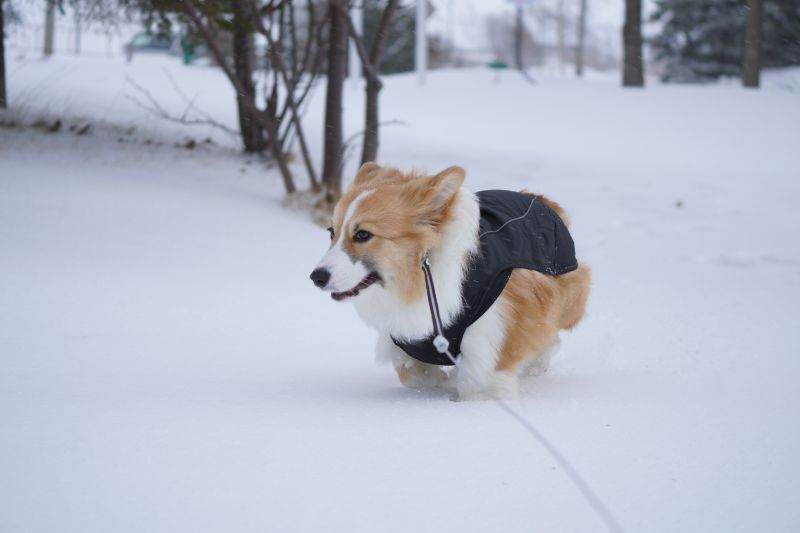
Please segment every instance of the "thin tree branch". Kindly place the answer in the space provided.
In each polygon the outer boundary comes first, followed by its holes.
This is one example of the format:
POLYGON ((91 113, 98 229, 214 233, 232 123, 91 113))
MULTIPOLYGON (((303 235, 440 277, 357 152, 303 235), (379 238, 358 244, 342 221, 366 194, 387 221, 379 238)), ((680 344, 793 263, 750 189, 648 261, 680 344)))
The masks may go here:
MULTIPOLYGON (((352 149, 351 144, 360 137, 364 136, 368 130, 364 129, 353 134, 344 142, 342 149, 343 156, 342 159, 342 168, 346 160, 349 159, 352 149)), ((396 125, 405 126, 408 124, 404 121, 395 119, 378 123, 378 126, 387 126, 396 125)))
MULTIPOLYGON (((208 47, 215 59, 239 95, 247 93, 231 68, 209 29, 204 23, 197 8, 192 0, 182 0, 184 10, 196 28, 202 35, 208 47)), ((249 99, 243 98, 245 105, 261 124, 267 132, 270 138, 270 148, 281 173, 287 193, 294 193, 296 189, 292 176, 278 142, 276 125, 269 115, 260 110, 249 99)))
MULTIPOLYGON (((290 120, 295 126, 296 133, 300 146, 301 154, 304 160, 312 187, 316 190, 319 186, 302 129, 299 112, 294 99, 295 84, 290 80, 287 69, 280 52, 280 46, 274 40, 269 30, 264 26, 263 21, 260 17, 255 17, 258 31, 262 33, 267 40, 273 67, 280 75, 286 88, 286 100, 292 112, 290 120)), ((256 7, 255 0, 249 0, 255 11, 256 7)))
POLYGON ((123 95, 138 107, 158 117, 171 122, 187 125, 198 125, 211 126, 219 129, 231 135, 235 138, 238 138, 239 133, 235 130, 216 121, 207 116, 201 119, 188 118, 188 113, 192 108, 199 112, 191 100, 182 115, 178 117, 169 113, 164 109, 150 92, 129 77, 126 77, 126 81, 149 102, 149 106, 130 94, 123 95))
MULTIPOLYGON (((328 19, 326 15, 318 25, 314 24, 313 5, 309 0, 309 11, 310 23, 308 37, 306 41, 306 46, 302 61, 292 76, 293 85, 299 85, 301 76, 305 72, 309 72, 309 77, 304 89, 300 91, 295 103, 298 109, 302 108, 302 104, 315 84, 322 58, 322 45, 321 41, 323 28, 328 19), (312 48, 314 41, 317 41, 317 46, 312 48), (314 38, 311 37, 312 33, 315 34, 314 38)), ((278 119, 281 123, 289 109, 288 100, 284 105, 278 119)), ((287 128, 282 137, 282 143, 291 128, 287 128)))
MULTIPOLYGON (((184 93, 173 76, 169 72, 165 67, 162 71, 176 92, 187 104, 183 117, 187 116, 189 111, 194 110, 199 115, 208 120, 210 124, 216 121, 207 113, 197 107, 194 103, 198 95, 191 99, 184 93)), ((220 123, 221 128, 234 133, 234 134, 238 135, 236 131, 221 124, 220 123)))
MULTIPOLYGON (((297 107, 301 118, 305 115, 307 107, 303 105, 308 95, 311 94, 311 90, 316 86, 316 75, 306 85, 301 96, 297 101, 297 107)), ((291 133, 293 124, 290 122, 286 128, 281 138, 283 143, 291 133)), ((283 109, 288 110, 288 102, 283 109)))

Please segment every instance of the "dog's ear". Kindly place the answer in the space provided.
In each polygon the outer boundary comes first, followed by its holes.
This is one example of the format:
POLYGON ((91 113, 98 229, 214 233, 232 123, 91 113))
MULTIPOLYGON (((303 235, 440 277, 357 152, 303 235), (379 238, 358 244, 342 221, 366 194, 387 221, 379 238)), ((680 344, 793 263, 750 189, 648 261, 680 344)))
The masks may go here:
POLYGON ((465 178, 465 172, 463 168, 458 166, 451 166, 429 179, 428 187, 432 194, 430 204, 434 209, 440 209, 446 207, 450 204, 461 187, 465 178))
POLYGON ((354 180, 354 184, 359 185, 366 183, 377 177, 378 172, 382 168, 374 162, 368 162, 363 164, 356 174, 354 180))

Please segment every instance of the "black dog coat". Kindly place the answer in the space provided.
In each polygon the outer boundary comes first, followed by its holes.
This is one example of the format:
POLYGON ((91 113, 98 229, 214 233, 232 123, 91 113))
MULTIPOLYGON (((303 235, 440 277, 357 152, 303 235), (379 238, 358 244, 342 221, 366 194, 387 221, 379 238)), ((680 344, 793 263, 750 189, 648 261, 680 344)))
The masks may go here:
MULTIPOLYGON (((542 201, 530 195, 511 191, 494 190, 477 192, 480 208, 479 238, 480 243, 478 252, 472 256, 461 289, 464 307, 452 323, 446 326, 443 333, 450 344, 450 353, 459 354, 464 331, 488 310, 502 292, 514 268, 522 268, 556 276, 575 270, 578 266, 572 238, 562 219, 542 201)), ((440 365, 453 365, 452 361, 434 348, 432 335, 427 338, 406 342, 392 339, 406 354, 424 363, 440 365)))

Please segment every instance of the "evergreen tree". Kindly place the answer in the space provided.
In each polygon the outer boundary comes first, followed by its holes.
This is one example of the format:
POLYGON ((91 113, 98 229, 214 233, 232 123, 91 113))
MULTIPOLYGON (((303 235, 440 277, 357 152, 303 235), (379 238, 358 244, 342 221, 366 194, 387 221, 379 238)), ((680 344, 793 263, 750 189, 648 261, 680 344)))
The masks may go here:
MULTIPOLYGON (((661 33, 651 41, 656 50, 656 58, 665 62, 664 81, 690 82, 709 81, 725 76, 740 77, 742 69, 747 11, 747 0, 656 0, 656 9, 651 20, 661 24, 661 33)), ((775 67, 800 64, 800 0, 764 0, 761 67, 775 67)))

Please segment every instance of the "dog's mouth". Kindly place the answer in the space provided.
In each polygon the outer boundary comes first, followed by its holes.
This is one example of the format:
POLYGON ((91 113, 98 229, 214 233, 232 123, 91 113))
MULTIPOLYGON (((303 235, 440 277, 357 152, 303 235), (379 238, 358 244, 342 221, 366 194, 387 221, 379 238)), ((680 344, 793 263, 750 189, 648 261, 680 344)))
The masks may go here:
POLYGON ((334 300, 338 301, 342 301, 348 298, 356 296, 363 290, 380 280, 380 277, 377 272, 372 272, 354 287, 347 291, 341 292, 333 292, 331 295, 334 300))

